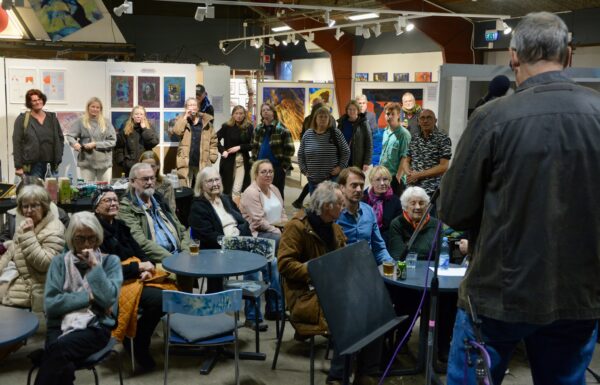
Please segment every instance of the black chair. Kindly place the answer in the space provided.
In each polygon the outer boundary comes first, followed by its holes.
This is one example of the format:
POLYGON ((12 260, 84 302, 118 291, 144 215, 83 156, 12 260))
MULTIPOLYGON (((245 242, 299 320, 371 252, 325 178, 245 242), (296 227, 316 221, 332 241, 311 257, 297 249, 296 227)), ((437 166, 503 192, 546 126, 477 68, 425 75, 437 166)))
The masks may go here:
MULTIPOLYGON (((99 385, 99 378, 95 366, 102 362, 112 354, 118 355, 118 353, 113 349, 118 342, 113 336, 111 338, 105 347, 97 352, 89 356, 80 362, 76 362, 76 370, 88 369, 92 371, 94 376, 95 384, 99 385)), ((31 378, 34 370, 40 366, 44 351, 44 349, 38 349, 28 355, 33 365, 28 373, 27 381, 27 385, 31 385, 31 378)), ((121 361, 117 359, 120 385, 123 385, 123 382, 121 366, 121 361)))

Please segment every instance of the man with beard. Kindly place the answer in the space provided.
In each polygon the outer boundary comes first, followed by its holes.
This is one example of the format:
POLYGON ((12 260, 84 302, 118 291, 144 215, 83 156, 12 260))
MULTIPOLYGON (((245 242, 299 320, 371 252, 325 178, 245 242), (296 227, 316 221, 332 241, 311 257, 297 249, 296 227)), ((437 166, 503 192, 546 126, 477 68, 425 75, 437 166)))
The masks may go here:
POLYGON ((364 190, 365 176, 362 170, 358 167, 352 166, 341 171, 338 178, 338 184, 339 184, 344 198, 345 206, 336 223, 341 226, 347 238, 347 245, 364 240, 368 242, 377 263, 379 265, 386 261, 393 261, 387 249, 378 227, 377 219, 373 210, 370 206, 362 201, 364 190))
POLYGON ((401 121, 401 125, 409 131, 413 137, 419 134, 419 117, 422 110, 421 106, 416 103, 416 100, 413 94, 407 91, 402 97, 402 109, 400 119, 401 121))
POLYGON ((163 201, 161 194, 155 191, 156 176, 151 166, 146 163, 137 163, 131 168, 129 178, 129 192, 121 199, 119 213, 117 218, 123 220, 130 229, 132 235, 151 261, 159 263, 166 257, 184 250, 189 251, 190 239, 185 227, 180 223, 175 214, 170 209, 167 203, 163 201))

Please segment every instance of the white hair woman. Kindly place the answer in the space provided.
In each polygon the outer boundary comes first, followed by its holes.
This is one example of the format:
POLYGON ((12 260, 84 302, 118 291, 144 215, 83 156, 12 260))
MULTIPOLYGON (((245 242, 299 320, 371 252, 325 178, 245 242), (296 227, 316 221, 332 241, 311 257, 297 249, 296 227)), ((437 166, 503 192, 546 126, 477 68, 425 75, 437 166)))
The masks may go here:
POLYGON ((73 384, 75 367, 74 363, 103 348, 109 341, 112 329, 116 326, 116 320, 119 290, 123 281, 121 264, 118 256, 100 253, 99 247, 103 240, 103 229, 93 213, 80 212, 73 215, 65 234, 68 251, 53 258, 47 276, 44 302, 47 321, 47 333, 45 350, 35 384, 73 384))

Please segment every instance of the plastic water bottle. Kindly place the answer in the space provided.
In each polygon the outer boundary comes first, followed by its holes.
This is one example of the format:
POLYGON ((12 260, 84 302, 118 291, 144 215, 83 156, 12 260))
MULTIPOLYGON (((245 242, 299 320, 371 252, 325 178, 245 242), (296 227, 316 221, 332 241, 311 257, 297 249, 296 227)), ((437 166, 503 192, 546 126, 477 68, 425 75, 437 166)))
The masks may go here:
POLYGON ((447 237, 444 237, 442 241, 442 242, 439 261, 439 268, 442 269, 448 269, 449 265, 449 246, 447 237))

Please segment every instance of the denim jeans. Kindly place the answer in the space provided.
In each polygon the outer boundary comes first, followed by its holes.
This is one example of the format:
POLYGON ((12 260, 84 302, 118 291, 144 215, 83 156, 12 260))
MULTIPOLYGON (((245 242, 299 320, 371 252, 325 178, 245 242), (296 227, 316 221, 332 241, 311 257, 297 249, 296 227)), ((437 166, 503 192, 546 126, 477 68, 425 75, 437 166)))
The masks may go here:
MULTIPOLYGON (((514 349, 520 341, 524 340, 532 374, 534 384, 545 385, 585 385, 585 371, 591 360, 596 342, 598 330, 596 320, 584 320, 580 321, 560 320, 547 325, 538 325, 526 323, 509 323, 481 316, 481 333, 491 360, 491 372, 494 385, 500 385, 514 349)), ((465 347, 465 339, 471 341, 475 339, 471 317, 464 309, 458 309, 454 329, 447 375, 447 385, 476 384, 475 367, 469 367, 466 358, 469 353, 473 364, 477 360, 478 352, 471 348, 467 354, 465 347)))
MULTIPOLYGON (((30 170, 26 174, 33 176, 35 176, 41 179, 45 179, 45 176, 47 169, 48 162, 37 162, 30 165, 30 170)), ((52 170, 51 172, 53 177, 57 177, 58 175, 58 171, 52 170)))

